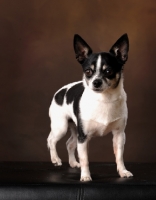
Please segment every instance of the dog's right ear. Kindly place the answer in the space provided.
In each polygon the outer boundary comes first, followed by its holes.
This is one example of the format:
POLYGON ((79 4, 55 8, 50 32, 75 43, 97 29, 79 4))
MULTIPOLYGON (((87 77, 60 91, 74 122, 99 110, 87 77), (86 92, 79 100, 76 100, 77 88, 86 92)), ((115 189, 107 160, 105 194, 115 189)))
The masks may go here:
POLYGON ((92 50, 86 42, 77 34, 75 34, 74 37, 74 42, 73 40, 74 46, 74 47, 76 58, 80 64, 83 64, 86 58, 91 54, 92 54, 92 50))

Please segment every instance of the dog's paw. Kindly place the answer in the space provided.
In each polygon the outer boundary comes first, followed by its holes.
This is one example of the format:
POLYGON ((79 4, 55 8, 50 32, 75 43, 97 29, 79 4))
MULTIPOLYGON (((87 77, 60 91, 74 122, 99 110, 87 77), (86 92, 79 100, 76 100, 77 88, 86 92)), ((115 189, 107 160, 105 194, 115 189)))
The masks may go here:
POLYGON ((61 159, 59 158, 54 158, 56 159, 52 159, 52 164, 53 162, 54 166, 61 166, 62 164, 61 159))
POLYGON ((78 167, 76 168, 80 168, 80 163, 76 162, 78 161, 72 161, 74 162, 69 162, 70 166, 73 168, 78 167))
POLYGON ((129 170, 128 172, 125 168, 125 170, 119 171, 119 173, 120 177, 124 178, 128 178, 133 177, 133 175, 129 170))
POLYGON ((82 176, 80 180, 80 181, 85 182, 92 181, 92 178, 89 176, 82 176))
POLYGON ((56 166, 62 166, 62 163, 60 162, 58 163, 53 163, 55 167, 56 166))

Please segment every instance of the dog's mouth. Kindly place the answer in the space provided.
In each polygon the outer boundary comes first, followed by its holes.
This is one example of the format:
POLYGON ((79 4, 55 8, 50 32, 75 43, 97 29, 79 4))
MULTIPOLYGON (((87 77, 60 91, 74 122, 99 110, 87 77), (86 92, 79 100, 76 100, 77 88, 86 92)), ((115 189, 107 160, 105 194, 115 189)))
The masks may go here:
POLYGON ((101 88, 93 88, 93 91, 98 92, 102 92, 104 90, 101 88))

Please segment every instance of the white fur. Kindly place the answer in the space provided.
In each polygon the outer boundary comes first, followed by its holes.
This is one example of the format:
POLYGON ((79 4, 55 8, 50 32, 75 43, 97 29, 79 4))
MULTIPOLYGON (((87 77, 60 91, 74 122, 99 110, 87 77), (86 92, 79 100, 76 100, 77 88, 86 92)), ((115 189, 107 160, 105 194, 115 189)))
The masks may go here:
POLYGON ((101 55, 99 55, 97 60, 96 67, 96 72, 98 76, 100 74, 101 62, 101 55))

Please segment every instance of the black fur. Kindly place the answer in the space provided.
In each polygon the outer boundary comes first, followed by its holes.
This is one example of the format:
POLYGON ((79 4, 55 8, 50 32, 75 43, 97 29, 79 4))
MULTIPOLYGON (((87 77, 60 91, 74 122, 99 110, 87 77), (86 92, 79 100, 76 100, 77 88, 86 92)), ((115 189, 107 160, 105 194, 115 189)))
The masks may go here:
POLYGON ((100 55, 102 60, 100 68, 100 75, 103 80, 107 83, 107 79, 111 79, 110 80, 115 78, 117 73, 119 74, 119 79, 114 87, 115 89, 118 86, 120 79, 122 71, 123 64, 119 62, 118 61, 114 55, 110 53, 103 52, 101 53, 95 53, 91 55, 90 56, 88 59, 87 58, 83 64, 82 63, 83 70, 85 74, 87 80, 89 81, 89 79, 93 77, 96 72, 96 64, 98 56, 100 55), (88 76, 86 72, 88 71, 89 70, 91 71, 91 75, 88 76), (103 66, 107 67, 105 68, 107 69, 103 69, 103 66), (94 69, 91 68, 91 66, 94 66, 94 69))
POLYGON ((82 83, 79 83, 75 85, 68 90, 66 94, 67 104, 69 104, 73 102, 74 102, 73 104, 73 108, 75 116, 78 117, 79 111, 79 101, 84 91, 84 87, 82 83))
MULTIPOLYGON (((128 35, 126 34, 122 35, 111 48, 109 52, 110 53, 92 53, 92 49, 90 47, 80 36, 76 34, 74 37, 74 48, 77 60, 82 66, 84 72, 89 69, 91 69, 90 66, 93 65, 95 66, 96 61, 98 56, 101 54, 102 58, 102 65, 105 64, 106 64, 106 66, 113 68, 114 73, 111 74, 111 76, 107 76, 106 73, 104 75, 106 78, 113 79, 115 74, 120 71, 127 60, 128 59, 129 43, 128 35)), ((94 74, 94 71, 91 72, 93 72, 92 75, 94 74)), ((86 78, 90 78, 92 77, 88 77, 86 78)))
POLYGON ((123 66, 128 59, 129 43, 128 35, 126 34, 125 34, 121 36, 112 47, 111 46, 110 53, 112 53, 117 58, 118 62, 122 64, 123 66))
POLYGON ((88 137, 84 134, 83 130, 83 126, 81 121, 79 117, 78 119, 78 124, 77 128, 78 132, 78 139, 79 143, 83 143, 86 139, 88 137))
POLYGON ((113 54, 103 52, 103 53, 92 54, 88 60, 87 58, 85 62, 84 62, 82 66, 84 71, 84 72, 89 69, 92 70, 92 76, 86 78, 91 78, 94 74, 96 71, 96 62, 99 55, 101 55, 102 60, 101 65, 101 74, 103 74, 103 77, 110 79, 116 78, 115 77, 116 73, 120 72, 122 68, 122 64, 119 63, 114 55, 111 55, 113 54), (113 70, 112 71, 112 73, 113 74, 109 75, 105 72, 109 69, 113 70), (92 65, 94 65, 94 70, 93 70, 89 67, 92 65), (105 65, 107 67, 104 71, 102 67, 105 65))
POLYGON ((74 47, 76 58, 81 65, 89 55, 92 54, 92 50, 86 42, 77 34, 75 34, 74 37, 74 42, 73 40, 74 47))
POLYGON ((79 114, 80 110, 79 109, 79 102, 82 95, 84 91, 84 88, 83 83, 78 83, 72 87, 67 91, 66 96, 67 104, 69 104, 73 102, 73 109, 74 113, 77 118, 77 122, 78 122, 77 126, 78 134, 78 141, 82 143, 83 142, 85 141, 86 137, 86 136, 83 131, 83 126, 80 119, 79 114))
POLYGON ((67 89, 65 88, 63 89, 62 89, 56 94, 54 98, 55 98, 56 103, 61 106, 62 106, 65 94, 66 94, 67 89))

